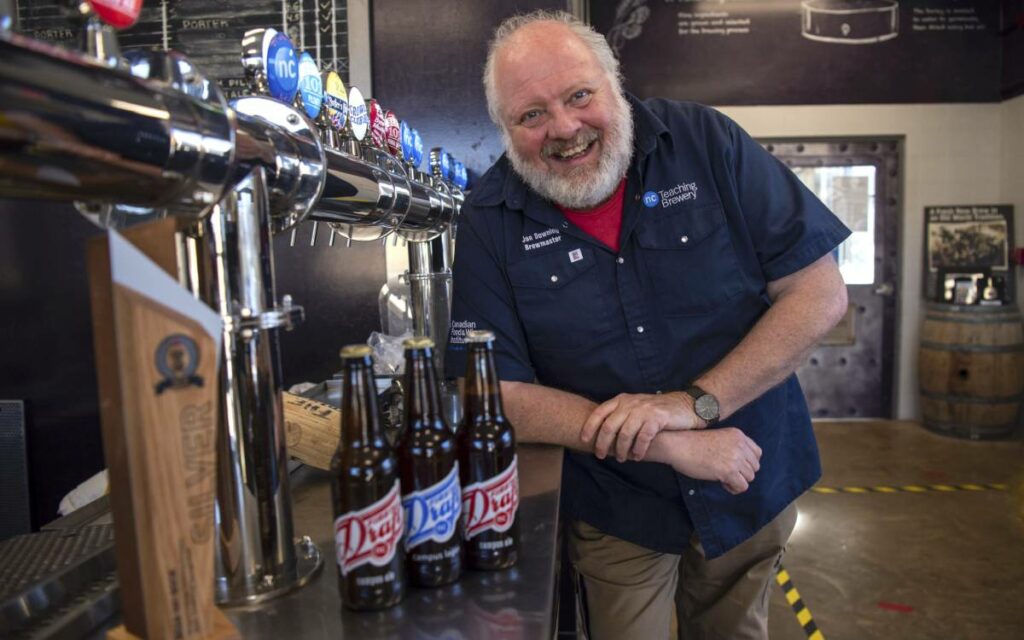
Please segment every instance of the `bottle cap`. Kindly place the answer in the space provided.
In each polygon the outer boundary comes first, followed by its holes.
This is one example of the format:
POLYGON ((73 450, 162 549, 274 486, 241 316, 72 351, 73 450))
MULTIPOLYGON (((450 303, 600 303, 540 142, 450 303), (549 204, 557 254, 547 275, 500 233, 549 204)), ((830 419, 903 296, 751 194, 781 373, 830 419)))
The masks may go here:
POLYGON ((266 70, 268 86, 272 97, 287 103, 291 104, 297 91, 299 78, 298 61, 294 47, 288 37, 282 33, 277 33, 272 38, 267 49, 266 70))
POLYGON ((495 337, 493 332, 489 330, 469 330, 466 335, 466 341, 472 343, 483 343, 493 341, 495 337))
POLYGON ((105 23, 117 29, 125 29, 135 24, 138 19, 142 6, 142 0, 87 0, 90 7, 105 23))
POLYGON ((322 82, 324 90, 323 108, 333 128, 339 132, 343 130, 348 120, 349 109, 348 104, 348 95, 340 77, 334 70, 322 73, 322 82))
POLYGON ((406 349, 417 349, 434 348, 435 344, 431 338, 424 336, 416 336, 405 339, 402 346, 406 349))
POLYGON ((369 345, 363 344, 352 344, 343 347, 340 352, 340 357, 343 359, 359 359, 371 356, 374 350, 369 345))
POLYGON ((369 120, 367 106, 358 87, 351 86, 348 93, 349 111, 349 127, 353 136, 357 141, 361 141, 365 138, 369 124, 369 120))

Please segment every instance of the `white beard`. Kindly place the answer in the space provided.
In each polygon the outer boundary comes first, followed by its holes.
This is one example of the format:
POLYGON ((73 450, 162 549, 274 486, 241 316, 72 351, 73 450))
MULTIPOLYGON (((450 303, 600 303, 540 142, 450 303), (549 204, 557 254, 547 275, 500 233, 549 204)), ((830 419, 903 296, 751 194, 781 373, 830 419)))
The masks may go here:
POLYGON ((530 188, 543 197, 565 208, 580 210, 592 208, 608 199, 614 192, 627 172, 632 155, 633 141, 633 121, 629 104, 620 91, 613 89, 613 112, 610 124, 604 132, 601 141, 601 154, 595 168, 579 167, 565 177, 550 174, 545 168, 529 162, 515 150, 507 133, 503 128, 502 135, 507 155, 515 171, 530 188))

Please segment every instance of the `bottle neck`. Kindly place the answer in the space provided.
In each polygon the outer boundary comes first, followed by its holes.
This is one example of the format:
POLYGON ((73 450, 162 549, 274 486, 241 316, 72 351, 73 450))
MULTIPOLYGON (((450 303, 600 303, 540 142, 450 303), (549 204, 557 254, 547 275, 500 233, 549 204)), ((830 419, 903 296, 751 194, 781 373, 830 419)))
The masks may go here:
POLYGON ((431 349, 407 349, 405 353, 405 426, 415 428, 420 425, 432 424, 442 419, 442 408, 431 349))
POLYGON ((499 382, 494 362, 493 349, 489 343, 478 343, 469 345, 469 364, 465 382, 465 413, 477 419, 484 417, 495 418, 504 416, 499 382))
POLYGON ((346 363, 342 387, 342 403, 341 420, 344 446, 365 446, 379 440, 386 442, 381 426, 376 396, 371 373, 371 366, 367 358, 367 362, 355 360, 346 363))

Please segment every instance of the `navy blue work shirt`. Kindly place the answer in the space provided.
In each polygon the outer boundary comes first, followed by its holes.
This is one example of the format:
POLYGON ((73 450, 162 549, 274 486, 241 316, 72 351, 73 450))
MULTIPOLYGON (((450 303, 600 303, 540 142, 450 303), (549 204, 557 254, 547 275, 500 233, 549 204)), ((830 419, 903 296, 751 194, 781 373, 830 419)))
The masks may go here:
MULTIPOLYGON (((849 230, 788 170, 728 117, 705 106, 654 99, 641 102, 630 96, 635 128, 635 152, 628 175, 618 254, 567 220, 557 208, 523 184, 504 156, 479 180, 462 212, 455 251, 452 326, 446 361, 449 377, 465 374, 465 332, 472 328, 494 331, 496 364, 500 379, 543 384, 602 402, 620 393, 649 393, 682 390, 731 351, 770 307, 766 284, 795 272, 828 253, 849 235, 849 230)), ((569 514, 609 534, 659 552, 681 554, 695 529, 708 558, 717 557, 750 537, 820 478, 820 464, 806 404, 796 377, 792 377, 721 422, 741 429, 762 448, 761 468, 747 492, 732 496, 719 483, 688 478, 665 464, 597 459, 594 455, 567 449, 562 491, 569 514)))

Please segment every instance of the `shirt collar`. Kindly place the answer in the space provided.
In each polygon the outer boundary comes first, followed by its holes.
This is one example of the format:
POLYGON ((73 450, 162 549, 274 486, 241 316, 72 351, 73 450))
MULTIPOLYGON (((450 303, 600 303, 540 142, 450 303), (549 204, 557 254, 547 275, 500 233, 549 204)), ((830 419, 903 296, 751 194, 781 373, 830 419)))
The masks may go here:
MULTIPOLYGON (((495 206, 504 203, 511 209, 523 210, 527 203, 530 190, 512 168, 505 153, 480 180, 470 195, 469 202, 477 206, 495 206)), ((631 108, 634 125, 634 156, 631 162, 635 165, 656 149, 659 137, 663 137, 671 144, 672 138, 671 133, 663 121, 644 103, 626 91, 625 96, 631 108)))

